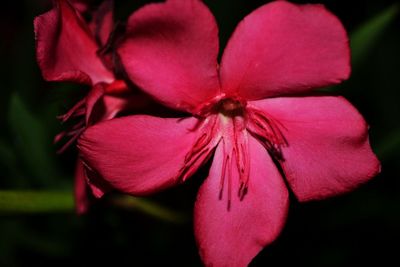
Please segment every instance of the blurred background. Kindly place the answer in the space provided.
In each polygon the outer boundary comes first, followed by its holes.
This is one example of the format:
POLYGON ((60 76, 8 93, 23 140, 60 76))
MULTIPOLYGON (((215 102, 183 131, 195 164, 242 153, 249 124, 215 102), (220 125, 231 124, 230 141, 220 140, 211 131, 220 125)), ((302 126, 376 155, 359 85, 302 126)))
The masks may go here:
MULTIPOLYGON (((193 236, 191 215, 197 190, 207 172, 207 165, 188 183, 149 198, 152 203, 133 201, 132 206, 112 205, 107 197, 94 203, 87 214, 78 217, 74 212, 72 200, 73 178, 76 151, 73 146, 63 154, 56 155, 57 147, 53 145, 53 137, 65 128, 55 117, 64 113, 87 92, 87 88, 69 84, 44 82, 35 60, 33 18, 49 10, 51 1, 4 1, 0 11, 0 204, 0 266, 92 266, 110 264, 114 266, 202 266, 193 236), (44 201, 44 210, 13 208, 13 202, 44 201), (19 190, 59 192, 38 200, 31 199, 29 194, 18 194, 19 190), (12 190, 14 201, 4 195, 12 190), (155 203, 169 209, 159 211, 155 203)), ((292 197, 287 223, 280 237, 256 257, 250 266, 285 266, 291 264, 302 266, 399 266, 400 214, 400 26, 399 6, 394 0, 350 1, 322 0, 318 1, 295 1, 301 3, 318 2, 323 4, 340 18, 351 35, 353 58, 353 72, 350 80, 335 88, 329 88, 333 93, 344 95, 360 110, 370 125, 370 139, 373 148, 382 162, 382 174, 350 194, 319 202, 299 203, 292 197)), ((215 15, 219 24, 222 49, 238 22, 247 14, 268 1, 252 0, 207 0, 207 4, 215 15)), ((116 1, 116 19, 124 21, 130 12, 151 1, 116 1)))

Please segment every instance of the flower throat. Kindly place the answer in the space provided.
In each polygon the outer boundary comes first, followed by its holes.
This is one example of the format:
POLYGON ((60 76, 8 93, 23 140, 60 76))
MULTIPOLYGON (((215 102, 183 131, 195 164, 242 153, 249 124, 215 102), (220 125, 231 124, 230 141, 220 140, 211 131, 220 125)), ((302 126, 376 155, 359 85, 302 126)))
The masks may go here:
POLYGON ((250 158, 249 135, 254 137, 263 144, 273 157, 279 160, 283 159, 281 148, 286 142, 279 125, 274 119, 264 115, 255 108, 250 106, 246 103, 233 98, 219 98, 204 105, 200 112, 197 113, 199 120, 193 131, 199 131, 198 137, 188 154, 186 155, 184 165, 181 169, 180 176, 183 182, 197 169, 200 161, 206 161, 212 154, 215 147, 221 146, 222 152, 222 163, 220 167, 219 193, 218 197, 220 200, 226 197, 228 210, 231 208, 232 192, 236 192, 239 199, 243 200, 248 191, 250 171, 250 158), (239 184, 238 188, 232 188, 232 184, 239 184), (233 183, 233 179, 238 179, 238 182, 233 183))

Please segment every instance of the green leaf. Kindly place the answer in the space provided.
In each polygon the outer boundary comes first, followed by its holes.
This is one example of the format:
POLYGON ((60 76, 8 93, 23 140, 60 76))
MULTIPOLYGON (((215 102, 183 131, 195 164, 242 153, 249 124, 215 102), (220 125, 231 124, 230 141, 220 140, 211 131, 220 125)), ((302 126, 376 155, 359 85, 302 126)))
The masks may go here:
POLYGON ((399 9, 399 5, 394 4, 381 12, 374 17, 369 20, 359 27, 351 36, 352 62, 354 68, 356 68, 362 64, 364 59, 366 59, 369 52, 373 49, 374 45, 378 42, 381 35, 384 31, 387 26, 394 20, 397 14, 399 9))
MULTIPOLYGON (((353 72, 358 70, 362 66, 364 62, 368 57, 368 53, 370 53, 379 40, 386 27, 394 20, 397 14, 399 9, 399 5, 394 4, 381 12, 369 20, 365 22, 357 29, 350 35, 351 56, 352 66, 353 72)), ((320 91, 329 92, 337 92, 343 88, 344 84, 343 83, 338 85, 324 88, 320 91)))
POLYGON ((2 174, 6 176, 11 176, 11 179, 4 180, 4 185, 9 186, 19 187, 23 187, 29 185, 28 181, 25 180, 18 162, 16 152, 14 148, 10 143, 5 141, 4 139, 0 138, 0 168, 2 168, 2 174))
POLYGON ((56 165, 51 150, 52 141, 47 134, 43 124, 30 112, 18 95, 14 94, 11 98, 8 119, 9 126, 14 138, 14 144, 18 151, 18 155, 34 178, 42 184, 48 185, 52 178, 56 176, 56 165))
POLYGON ((390 157, 397 152, 399 155, 400 153, 400 129, 397 129, 388 135, 384 138, 382 140, 377 146, 376 148, 376 152, 378 156, 381 160, 384 160, 390 157))
POLYGON ((72 212, 74 209, 74 203, 73 194, 70 192, 50 192, 20 191, 0 191, 0 214, 23 214, 42 213, 65 212, 72 212))
POLYGON ((4 140, 0 138, 0 163, 4 164, 4 166, 11 166, 15 165, 16 160, 16 156, 10 144, 4 141, 4 140))

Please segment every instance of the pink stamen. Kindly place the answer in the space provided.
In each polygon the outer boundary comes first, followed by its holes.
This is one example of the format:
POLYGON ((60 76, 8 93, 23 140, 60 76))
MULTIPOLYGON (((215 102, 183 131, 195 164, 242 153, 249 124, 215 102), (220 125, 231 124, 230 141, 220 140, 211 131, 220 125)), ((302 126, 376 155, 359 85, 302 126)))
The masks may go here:
POLYGON ((221 171, 220 184, 220 188, 219 199, 221 200, 223 195, 223 191, 225 179, 227 164, 229 160, 229 155, 226 153, 225 148, 225 142, 226 141, 222 140, 223 144, 223 154, 224 156, 223 163, 221 171))
POLYGON ((80 116, 85 114, 85 106, 86 100, 85 98, 81 100, 70 109, 67 113, 57 117, 59 119, 63 122, 67 121, 69 118, 74 117, 80 116))
MULTIPOLYGON (((58 155, 59 154, 63 153, 66 149, 76 141, 79 136, 83 131, 85 127, 85 122, 84 118, 80 118, 78 122, 71 126, 69 130, 60 133, 56 135, 54 139, 54 143, 58 143, 64 138, 68 138, 65 144, 62 145, 60 149, 57 150, 58 155)), ((57 117, 64 123, 72 118, 80 117, 86 115, 86 97, 76 104, 65 114, 57 117)))
POLYGON ((232 203, 232 193, 233 179, 232 173, 234 163, 238 172, 238 187, 237 196, 242 202, 248 191, 248 187, 250 176, 250 158, 248 138, 249 133, 259 140, 274 157, 279 160, 283 160, 282 147, 288 145, 283 133, 284 126, 267 114, 247 105, 241 101, 235 98, 215 98, 212 101, 205 103, 197 113, 199 120, 192 130, 200 133, 198 138, 193 145, 190 151, 185 157, 184 166, 181 168, 179 176, 182 181, 186 180, 199 166, 198 165, 206 160, 211 154, 212 149, 222 140, 223 151, 223 155, 219 185, 219 191, 218 198, 222 200, 224 193, 225 184, 227 183, 227 209, 230 210, 232 203))
POLYGON ((58 154, 60 154, 64 152, 70 145, 72 145, 73 142, 77 140, 76 139, 80 136, 80 134, 83 132, 84 128, 79 129, 81 130, 75 132, 69 140, 58 150, 57 151, 58 154))
POLYGON ((247 125, 247 129, 260 141, 261 141, 268 151, 278 160, 283 161, 284 159, 282 152, 282 147, 288 146, 288 143, 282 131, 282 129, 286 130, 286 128, 272 117, 253 108, 248 108, 248 112, 247 115, 249 123, 247 125))
POLYGON ((227 210, 229 211, 231 207, 231 199, 232 183, 232 169, 233 159, 231 156, 228 166, 228 193, 227 210))
POLYGON ((183 182, 197 169, 198 165, 207 160, 211 154, 212 149, 218 144, 219 140, 216 134, 216 118, 211 118, 209 119, 203 119, 195 126, 201 133, 199 137, 194 144, 189 152, 185 157, 185 161, 183 166, 180 171, 178 177, 183 182))

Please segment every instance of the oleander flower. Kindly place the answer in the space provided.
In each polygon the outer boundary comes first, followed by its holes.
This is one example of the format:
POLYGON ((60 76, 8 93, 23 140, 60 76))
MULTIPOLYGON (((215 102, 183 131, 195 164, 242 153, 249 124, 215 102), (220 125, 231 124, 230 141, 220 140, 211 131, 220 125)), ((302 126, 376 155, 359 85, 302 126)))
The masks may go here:
POLYGON ((85 163, 118 190, 135 195, 147 195, 183 182, 212 156, 211 170, 199 191, 194 210, 194 230, 202 259, 207 266, 246 266, 261 249, 275 240, 283 227, 288 209, 288 192, 284 178, 300 201, 321 199, 350 191, 379 172, 380 164, 369 145, 367 124, 357 110, 342 97, 319 95, 313 89, 340 83, 350 76, 350 57, 348 39, 344 28, 338 19, 321 5, 298 5, 283 1, 276 1, 260 7, 242 20, 228 42, 219 65, 217 59, 219 50, 217 25, 213 16, 202 2, 197 0, 169 0, 164 3, 150 4, 131 15, 128 21, 126 35, 118 48, 121 60, 131 80, 157 100, 170 108, 184 112, 187 116, 171 118, 137 115, 114 119, 91 126, 79 137, 78 146, 85 163))
MULTIPOLYGON (((86 127, 100 121, 113 118, 121 111, 131 108, 139 102, 136 97, 123 80, 116 78, 113 71, 114 67, 108 55, 102 52, 101 48, 105 46, 113 28, 113 1, 104 1, 98 8, 94 8, 86 1, 78 1, 56 0, 54 4, 54 8, 48 12, 35 18, 34 23, 36 42, 36 50, 37 60, 43 75, 47 81, 68 81, 86 85, 91 88, 87 95, 65 114, 59 118, 64 122, 71 118, 79 118, 77 123, 70 129, 56 136, 55 142, 67 138, 67 142, 61 147, 60 152, 64 150, 76 140, 86 127)), ((88 201, 85 169, 80 160, 78 160, 75 175, 75 192, 77 213, 84 213, 88 207, 88 201)), ((91 179, 90 185, 95 196, 101 196, 103 192, 91 179)))

